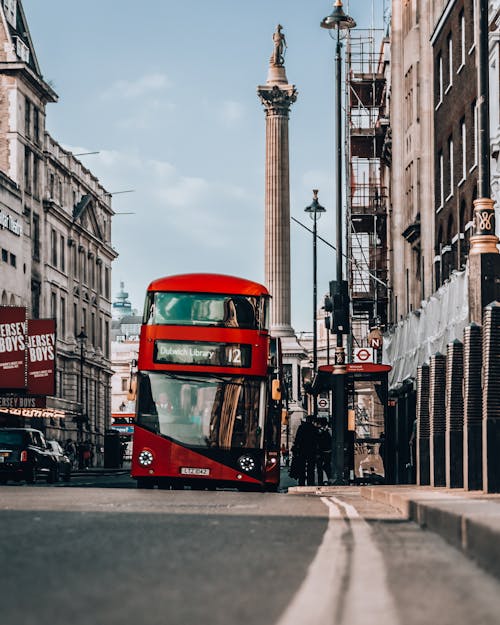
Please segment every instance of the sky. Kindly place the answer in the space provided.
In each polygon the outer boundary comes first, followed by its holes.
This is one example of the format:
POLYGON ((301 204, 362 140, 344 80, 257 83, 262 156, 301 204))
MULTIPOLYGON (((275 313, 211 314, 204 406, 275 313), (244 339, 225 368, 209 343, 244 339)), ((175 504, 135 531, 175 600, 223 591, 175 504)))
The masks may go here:
MULTIPOLYGON (((257 94, 257 85, 265 85, 273 46, 272 35, 277 25, 282 23, 287 45, 285 64, 288 81, 296 86, 299 95, 289 114, 291 216, 312 228, 312 222, 303 211, 312 201, 312 189, 319 189, 319 202, 328 210, 318 223, 318 235, 335 244, 334 153, 334 42, 319 22, 333 10, 333 0, 142 0, 23 0, 23 4, 41 72, 59 96, 59 103, 47 105, 47 129, 53 138, 73 153, 100 152, 79 157, 109 192, 132 191, 113 195, 112 245, 120 255, 113 265, 113 298, 123 282, 133 306, 141 311, 147 284, 161 276, 197 271, 224 273, 264 282, 265 140, 265 114, 257 94)), ((291 293, 292 325, 296 332, 312 331, 313 317, 312 300, 313 235, 292 220, 291 225, 291 293)), ((381 28, 389 0, 351 0, 343 6, 362 28, 381 28)), ((318 303, 335 277, 335 253, 326 245, 318 241, 318 303)))

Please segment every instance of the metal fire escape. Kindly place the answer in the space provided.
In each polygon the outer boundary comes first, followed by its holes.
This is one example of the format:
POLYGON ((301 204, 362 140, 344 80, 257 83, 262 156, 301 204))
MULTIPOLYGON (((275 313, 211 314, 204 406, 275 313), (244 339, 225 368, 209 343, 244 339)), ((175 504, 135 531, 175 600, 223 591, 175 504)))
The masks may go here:
POLYGON ((352 336, 352 347, 366 346, 370 328, 386 326, 388 305, 387 272, 387 220, 388 198, 387 188, 384 184, 384 143, 388 126, 388 117, 385 109, 386 93, 386 77, 384 73, 384 38, 382 30, 353 30, 346 42, 346 151, 347 208, 346 212, 347 232, 348 276, 351 302, 352 336))

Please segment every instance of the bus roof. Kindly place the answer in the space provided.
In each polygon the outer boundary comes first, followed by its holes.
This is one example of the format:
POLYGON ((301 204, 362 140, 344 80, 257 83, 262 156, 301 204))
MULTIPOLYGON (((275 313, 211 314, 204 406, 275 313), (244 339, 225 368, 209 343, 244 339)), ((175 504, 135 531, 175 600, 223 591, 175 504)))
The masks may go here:
POLYGON ((256 282, 232 276, 220 274, 197 273, 169 276, 157 279, 150 283, 148 287, 148 291, 170 291, 189 292, 212 293, 233 294, 250 295, 255 296, 270 295, 266 287, 256 282))

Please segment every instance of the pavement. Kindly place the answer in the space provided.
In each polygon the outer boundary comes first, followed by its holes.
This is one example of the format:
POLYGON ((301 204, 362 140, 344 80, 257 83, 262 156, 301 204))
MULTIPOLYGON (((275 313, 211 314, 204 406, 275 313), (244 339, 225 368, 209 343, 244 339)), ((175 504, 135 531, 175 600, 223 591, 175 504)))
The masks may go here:
MULTIPOLYGON (((404 518, 415 522, 424 529, 436 533, 496 577, 500 579, 500 494, 488 494, 481 491, 466 491, 460 489, 435 488, 428 486, 402 485, 382 485, 378 486, 360 486, 360 493, 364 498, 388 505, 399 511, 404 518)), ((288 488, 288 495, 327 496, 332 493, 338 495, 343 487, 316 486, 292 486, 288 488)))

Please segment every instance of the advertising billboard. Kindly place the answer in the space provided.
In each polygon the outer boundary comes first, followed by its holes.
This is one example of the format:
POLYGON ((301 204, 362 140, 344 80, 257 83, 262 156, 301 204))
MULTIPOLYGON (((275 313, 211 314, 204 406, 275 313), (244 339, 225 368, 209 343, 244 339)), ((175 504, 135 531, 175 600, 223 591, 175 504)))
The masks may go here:
POLYGON ((27 381, 26 376, 27 372, 26 363, 27 354, 26 349, 26 307, 0 306, 0 390, 9 390, 22 389, 26 388, 27 381))
POLYGON ((27 353, 27 390, 29 394, 38 395, 55 395, 55 358, 56 346, 55 319, 29 319, 28 324, 27 353))

